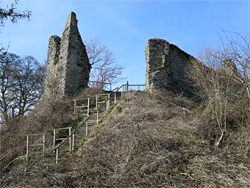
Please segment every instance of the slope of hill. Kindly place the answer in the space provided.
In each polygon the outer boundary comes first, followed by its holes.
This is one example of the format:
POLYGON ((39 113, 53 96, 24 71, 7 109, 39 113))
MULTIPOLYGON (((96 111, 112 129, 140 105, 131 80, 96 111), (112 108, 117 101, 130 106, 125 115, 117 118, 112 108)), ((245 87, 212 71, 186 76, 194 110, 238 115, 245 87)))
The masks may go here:
POLYGON ((86 139, 82 146, 64 162, 57 165, 51 165, 46 167, 42 162, 35 164, 30 171, 17 174, 9 181, 1 186, 6 187, 107 187, 249 187, 250 183, 250 158, 249 144, 250 132, 249 127, 243 127, 239 130, 235 130, 227 134, 223 140, 219 148, 214 147, 214 141, 218 135, 215 128, 204 123, 202 108, 190 100, 179 95, 174 95, 170 93, 163 93, 129 92, 113 109, 111 113, 107 115, 103 123, 97 126, 86 139))

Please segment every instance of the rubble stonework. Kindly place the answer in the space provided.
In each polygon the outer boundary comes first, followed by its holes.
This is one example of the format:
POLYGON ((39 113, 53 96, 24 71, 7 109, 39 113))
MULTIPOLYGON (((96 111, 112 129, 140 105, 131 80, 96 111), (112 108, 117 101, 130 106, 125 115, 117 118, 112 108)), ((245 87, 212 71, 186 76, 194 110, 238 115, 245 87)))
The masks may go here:
POLYGON ((184 95, 191 96, 194 94, 194 89, 191 83, 192 81, 187 71, 189 66, 193 63, 198 63, 199 61, 192 56, 186 53, 180 49, 176 46, 162 39, 149 39, 146 48, 145 52, 146 58, 146 90, 151 92, 153 90, 161 90, 166 89, 172 91, 176 93, 183 93, 184 95))
POLYGON ((221 66, 221 70, 228 75, 237 75, 238 73, 236 65, 231 59, 225 59, 222 64, 221 66))
POLYGON ((71 12, 66 23, 66 25, 61 38, 57 36, 51 36, 49 40, 49 47, 47 63, 46 77, 45 81, 44 98, 57 99, 67 96, 73 95, 79 91, 87 87, 89 79, 89 74, 91 67, 85 48, 78 30, 77 23, 76 14, 73 12, 71 12))

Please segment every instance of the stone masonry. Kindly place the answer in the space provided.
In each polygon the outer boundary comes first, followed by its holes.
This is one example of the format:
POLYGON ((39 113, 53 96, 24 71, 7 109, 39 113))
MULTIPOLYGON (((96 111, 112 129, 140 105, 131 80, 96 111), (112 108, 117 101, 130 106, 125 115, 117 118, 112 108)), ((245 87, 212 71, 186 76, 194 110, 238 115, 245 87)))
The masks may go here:
POLYGON ((201 63, 192 56, 186 53, 173 44, 171 44, 165 40, 156 38, 154 39, 149 39, 145 50, 146 60, 146 90, 151 92, 154 90, 167 90, 172 91, 176 93, 182 93, 187 96, 193 96, 195 89, 192 85, 192 80, 188 74, 188 67, 192 65, 192 63, 201 63))
POLYGON ((45 82, 44 97, 48 99, 59 99, 65 96, 70 96, 75 94, 81 90, 87 87, 89 79, 89 74, 91 67, 85 48, 78 30, 77 23, 76 14, 72 11, 69 16, 63 33, 62 38, 55 36, 51 36, 49 40, 49 47, 47 63, 46 77, 45 82))

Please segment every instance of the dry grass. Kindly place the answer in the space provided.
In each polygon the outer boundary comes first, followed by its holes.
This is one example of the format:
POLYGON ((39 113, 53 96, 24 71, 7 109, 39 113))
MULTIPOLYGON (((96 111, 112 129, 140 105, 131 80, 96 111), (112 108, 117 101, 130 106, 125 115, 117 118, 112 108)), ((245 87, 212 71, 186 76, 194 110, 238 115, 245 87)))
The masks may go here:
MULTIPOLYGON (((53 101, 47 101, 41 100, 37 102, 32 111, 26 116, 17 120, 13 120, 7 127, 2 127, 0 131, 0 171, 0 182, 8 176, 12 176, 12 174, 16 169, 23 170, 24 162, 24 157, 26 153, 26 134, 37 134, 46 133, 46 145, 52 145, 52 133, 53 128, 66 127, 71 126, 78 120, 73 114, 73 100, 74 96, 63 100, 53 101)), ((92 97, 98 92, 102 92, 95 89, 89 88, 81 92, 77 97, 81 98, 92 97)), ((41 142, 42 137, 34 137, 33 142, 41 142)))
MULTIPOLYGON (((116 108, 115 112, 104 122, 103 126, 96 130, 90 139, 81 149, 78 153, 77 162, 69 161, 70 167, 65 169, 75 170, 75 174, 71 172, 71 176, 65 176, 64 187, 72 185, 76 187, 83 185, 89 187, 192 187, 196 186, 203 187, 209 186, 214 188, 218 184, 225 187, 235 187, 239 186, 243 187, 249 185, 249 162, 246 156, 237 156, 238 152, 235 151, 231 142, 228 146, 222 150, 216 150, 203 136, 199 134, 202 126, 202 122, 198 120, 195 113, 196 105, 190 101, 180 96, 174 96, 170 94, 159 93, 153 95, 141 92, 142 93, 132 93, 131 100, 121 102, 116 108), (228 157, 223 159, 221 155, 226 155, 237 158, 242 163, 231 163, 228 157)), ((244 150, 246 145, 238 147, 244 150)))
POLYGON ((47 169, 36 166, 30 173, 16 179, 15 186, 26 187, 218 187, 247 187, 250 183, 249 141, 250 131, 245 127, 232 133, 227 135, 221 148, 214 148, 210 138, 205 136, 205 131, 213 131, 210 129, 204 129, 203 119, 199 117, 202 113, 200 108, 193 102, 181 96, 177 96, 170 93, 157 93, 151 94, 143 92, 131 92, 126 96, 130 96, 130 100, 124 99, 115 107, 113 112, 106 118, 102 124, 93 131, 82 147, 65 162, 55 166, 51 166, 47 169))

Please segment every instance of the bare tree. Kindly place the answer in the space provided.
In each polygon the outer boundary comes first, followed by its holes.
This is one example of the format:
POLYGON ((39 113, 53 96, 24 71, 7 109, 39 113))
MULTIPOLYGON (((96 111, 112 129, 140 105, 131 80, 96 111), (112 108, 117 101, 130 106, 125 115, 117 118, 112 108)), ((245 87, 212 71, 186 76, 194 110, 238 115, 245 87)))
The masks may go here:
MULTIPOLYGON (((23 19, 27 18, 29 19, 31 15, 31 11, 26 11, 28 10, 24 11, 20 12, 21 11, 17 11, 16 7, 18 3, 18 0, 15 0, 14 2, 9 5, 5 8, 0 7, 0 26, 2 26, 4 25, 4 21, 8 19, 10 19, 12 23, 16 23, 18 19, 23 19)), ((0 1, 0 6, 1 4, 1 0, 0 1)))
POLYGON ((14 86, 13 91, 14 95, 13 97, 14 101, 13 101, 15 116, 19 117, 24 115, 25 113, 29 111, 36 101, 40 98, 41 94, 41 80, 42 80, 44 76, 40 71, 42 67, 40 65, 38 61, 31 56, 27 56, 27 57, 20 59, 17 63, 14 68, 14 86))
POLYGON ((26 113, 31 110, 31 109, 34 104, 39 98, 41 96, 42 82, 44 75, 44 70, 40 71, 45 68, 39 64, 37 60, 30 56, 22 58, 14 54, 6 53, 1 54, 0 65, 0 87, 1 91, 0 98, 0 110, 4 123, 7 124, 11 120, 21 117, 26 113))
POLYGON ((101 44, 100 40, 95 39, 94 40, 90 40, 85 42, 86 46, 86 48, 89 59, 90 65, 91 63, 92 69, 90 75, 91 80, 96 82, 97 83, 92 83, 95 87, 104 88, 106 87, 105 83, 110 83, 114 84, 123 79, 121 76, 122 72, 125 68, 121 65, 117 65, 113 52, 106 46, 101 44))
POLYGON ((250 40, 249 31, 245 36, 237 32, 227 32, 223 31, 227 41, 223 40, 222 39, 223 49, 222 55, 233 61, 236 65, 241 76, 239 76, 235 75, 232 79, 241 84, 246 90, 248 94, 248 98, 250 98, 250 40))
POLYGON ((218 147, 227 131, 240 125, 249 119, 250 108, 249 107, 250 98, 249 88, 250 84, 249 80, 250 56, 250 46, 249 35, 243 36, 238 33, 228 33, 224 32, 226 39, 222 40, 222 45, 219 47, 212 47, 204 49, 199 55, 200 60, 207 66, 196 64, 191 69, 191 76, 194 78, 196 85, 199 89, 200 96, 205 99, 206 109, 206 113, 209 117, 209 121, 215 122, 220 131, 214 145, 218 147))
POLYGON ((12 69, 14 65, 14 63, 18 58, 18 56, 12 54, 8 54, 3 47, 0 51, 0 87, 1 91, 0 106, 0 111, 2 115, 2 120, 3 118, 6 123, 9 119, 9 111, 12 99, 13 98, 11 93, 9 92, 13 86, 13 71, 12 69))

